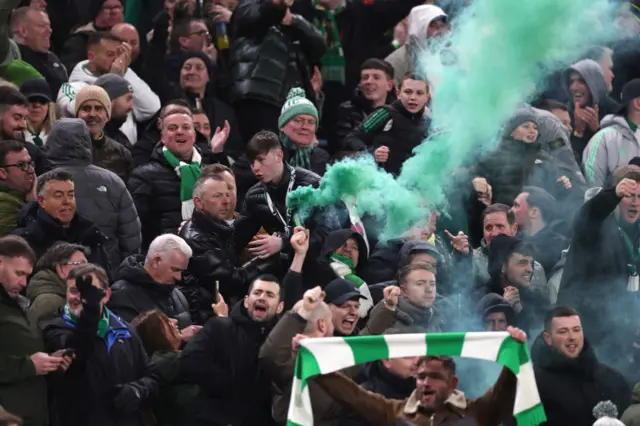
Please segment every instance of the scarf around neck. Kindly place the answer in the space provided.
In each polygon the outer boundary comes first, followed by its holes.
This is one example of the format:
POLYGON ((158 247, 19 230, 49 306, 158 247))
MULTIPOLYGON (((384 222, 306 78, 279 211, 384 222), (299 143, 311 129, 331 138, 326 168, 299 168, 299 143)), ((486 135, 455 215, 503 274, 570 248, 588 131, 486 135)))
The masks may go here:
MULTIPOLYGON (((106 335, 108 331, 109 327, 109 320, 110 312, 105 305, 103 309, 103 313, 98 323, 97 332, 97 336, 103 339, 106 335)), ((65 304, 64 309, 64 314, 69 320, 73 325, 77 325, 79 319, 76 315, 72 313, 67 304, 65 304)))
POLYGON ((287 150, 291 152, 291 157, 288 162, 291 166, 303 168, 309 170, 311 169, 311 159, 310 161, 311 152, 313 149, 313 143, 306 147, 301 147, 297 145, 287 136, 281 132, 279 138, 282 144, 287 150))
POLYGON ((344 278, 350 281, 358 288, 365 282, 353 272, 355 269, 354 265, 351 259, 347 257, 334 253, 330 256, 332 260, 337 261, 344 264, 350 268, 351 272, 344 275, 344 278))
POLYGON ((192 194, 195 183, 200 176, 201 171, 200 167, 201 161, 201 156, 194 147, 191 162, 187 163, 179 159, 170 151, 164 146, 162 152, 169 165, 173 167, 177 175, 181 180, 180 195, 180 199, 182 203, 182 216, 183 220, 187 220, 191 218, 194 208, 192 194))

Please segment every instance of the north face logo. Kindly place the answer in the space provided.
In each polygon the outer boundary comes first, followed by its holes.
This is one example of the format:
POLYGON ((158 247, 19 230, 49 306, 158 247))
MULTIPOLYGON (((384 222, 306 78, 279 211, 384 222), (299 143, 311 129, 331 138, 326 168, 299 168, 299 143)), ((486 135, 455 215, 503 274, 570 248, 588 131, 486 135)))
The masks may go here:
POLYGON ((99 192, 107 192, 107 188, 104 186, 100 186, 96 188, 99 192))

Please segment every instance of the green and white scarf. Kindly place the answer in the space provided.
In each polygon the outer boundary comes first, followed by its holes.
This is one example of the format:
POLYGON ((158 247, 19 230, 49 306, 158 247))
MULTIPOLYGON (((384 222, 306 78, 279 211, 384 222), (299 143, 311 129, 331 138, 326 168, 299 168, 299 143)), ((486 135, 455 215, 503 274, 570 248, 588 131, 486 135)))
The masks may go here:
POLYGON ((288 137, 281 131, 279 138, 283 147, 291 152, 291 157, 288 161, 289 164, 294 167, 298 167, 306 169, 311 171, 311 158, 310 160, 311 153, 314 147, 313 143, 306 147, 302 147, 297 145, 288 137))
POLYGON ((182 204, 182 216, 183 220, 190 220, 194 209, 192 194, 195 183, 200 176, 201 171, 200 167, 201 161, 201 156, 194 147, 190 164, 178 159, 174 154, 165 147, 163 147, 163 154, 168 163, 173 167, 176 173, 181 180, 180 197, 182 204))
POLYGON ((313 416, 308 381, 313 376, 335 372, 355 365, 384 359, 413 356, 438 355, 482 359, 496 362, 506 367, 516 375, 517 383, 513 416, 516 418, 518 426, 535 426, 547 421, 539 395, 529 352, 525 343, 517 342, 506 332, 471 332, 464 333, 394 334, 395 335, 320 338, 309 338, 301 341, 296 364, 288 415, 287 426, 313 426, 313 416))
POLYGON ((363 296, 367 299, 360 299, 360 307, 359 311, 362 318, 367 318, 369 311, 373 306, 373 300, 369 289, 367 283, 354 273, 355 269, 352 260, 347 257, 334 253, 330 256, 331 261, 330 265, 334 272, 340 277, 352 282, 363 296))
MULTIPOLYGON (((109 316, 110 312, 105 305, 97 328, 97 336, 103 339, 106 335, 108 331, 110 322, 109 316)), ((69 320, 72 324, 77 325, 79 319, 69 308, 65 303, 64 309, 64 313, 69 320)))

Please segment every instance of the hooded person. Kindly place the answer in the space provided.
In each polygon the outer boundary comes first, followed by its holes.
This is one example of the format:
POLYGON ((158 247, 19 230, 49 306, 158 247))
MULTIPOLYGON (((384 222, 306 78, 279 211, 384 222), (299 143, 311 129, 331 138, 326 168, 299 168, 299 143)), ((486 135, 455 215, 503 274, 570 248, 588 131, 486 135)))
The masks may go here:
POLYGON ((46 154, 52 168, 62 168, 73 175, 78 213, 93 222, 107 238, 105 249, 110 265, 116 268, 124 258, 137 252, 141 243, 141 225, 132 198, 123 181, 115 173, 92 164, 93 146, 89 131, 83 120, 78 119, 60 119, 53 126, 48 139, 46 154))
POLYGON ((575 63, 563 71, 561 79, 564 90, 570 97, 568 108, 571 119, 571 125, 574 130, 571 137, 571 143, 577 162, 581 164, 584 149, 591 138, 600 127, 600 121, 606 116, 614 113, 619 109, 619 105, 609 97, 604 74, 601 67, 595 60, 585 59, 575 63), (579 117, 591 116, 590 123, 579 117))
POLYGON ((285 161, 293 167, 300 167, 312 171, 322 177, 330 158, 328 153, 323 149, 317 147, 316 133, 320 119, 318 111, 315 105, 305 97, 305 91, 301 88, 292 88, 289 92, 278 120, 278 126, 280 130, 279 137, 285 156, 285 161))
POLYGON ((402 77, 415 71, 416 61, 416 56, 426 48, 432 37, 439 37, 449 30, 448 20, 448 16, 442 8, 431 4, 415 6, 411 11, 408 17, 408 38, 407 43, 389 55, 385 60, 392 65, 394 72, 394 82, 397 88, 402 82, 402 77))

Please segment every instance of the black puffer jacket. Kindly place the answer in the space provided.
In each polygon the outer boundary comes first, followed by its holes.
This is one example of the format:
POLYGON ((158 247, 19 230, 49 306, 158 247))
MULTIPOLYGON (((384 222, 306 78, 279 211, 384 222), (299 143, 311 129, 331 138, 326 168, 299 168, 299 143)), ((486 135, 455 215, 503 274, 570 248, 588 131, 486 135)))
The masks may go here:
POLYGON ((563 426, 567 425, 584 426, 591 426, 595 421, 592 411, 596 404, 602 401, 611 400, 616 406, 619 413, 624 412, 631 402, 631 390, 624 377, 617 371, 599 362, 589 342, 585 338, 584 347, 578 358, 570 359, 560 354, 547 345, 540 334, 536 340, 531 351, 537 385, 541 400, 544 406, 547 419, 546 426, 563 426))
POLYGON ((241 301, 233 307, 228 318, 213 317, 205 325, 187 344, 182 352, 181 363, 181 375, 186 381, 200 386, 201 392, 196 401, 195 413, 196 421, 193 425, 225 426, 230 424, 237 426, 272 425, 269 378, 261 371, 258 361, 260 349, 277 319, 267 323, 253 321, 241 301))
POLYGON ((114 172, 92 165, 92 142, 85 124, 81 119, 64 119, 57 122, 47 140, 46 155, 52 168, 61 168, 73 174, 78 213, 93 222, 107 238, 105 248, 109 261, 113 268, 117 267, 125 257, 138 252, 142 240, 140 221, 132 198, 123 181, 114 172))
POLYGON ((320 32, 301 16, 294 15, 291 25, 285 26, 281 24, 286 12, 286 7, 276 7, 272 2, 259 0, 244 0, 235 9, 230 25, 231 43, 230 71, 234 84, 232 90, 232 102, 249 99, 260 101, 280 108, 284 102, 291 87, 303 87, 309 99, 314 99, 314 92, 310 85, 311 66, 319 62, 326 49, 324 38, 320 32))
POLYGON ((105 249, 107 238, 93 222, 76 213, 70 224, 69 228, 64 228, 59 221, 50 215, 34 201, 24 206, 19 215, 19 228, 11 233, 22 237, 29 243, 39 259, 47 250, 60 241, 78 244, 88 247, 91 251, 88 261, 102 267, 110 274, 111 269, 105 249))
MULTIPOLYGON (((128 187, 135 203, 142 226, 143 251, 147 248, 153 239, 159 235, 166 233, 176 233, 182 221, 182 205, 180 199, 180 189, 181 181, 174 170, 165 159, 162 150, 163 146, 160 142, 154 149, 150 162, 134 169, 128 183, 128 187)), ((207 157, 203 155, 201 165, 209 164, 207 157)))
POLYGON ((155 309, 160 310, 170 318, 178 320, 180 330, 192 324, 189 307, 186 299, 180 290, 174 285, 160 284, 154 281, 144 268, 145 257, 141 255, 135 255, 127 258, 123 261, 116 275, 116 281, 112 286, 112 293, 109 303, 109 309, 129 323, 137 316, 144 312, 155 309))

